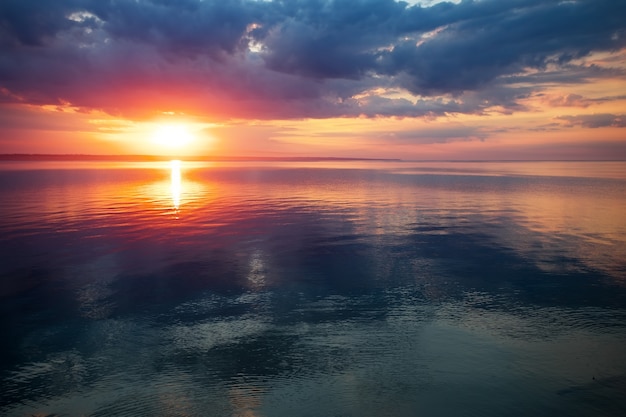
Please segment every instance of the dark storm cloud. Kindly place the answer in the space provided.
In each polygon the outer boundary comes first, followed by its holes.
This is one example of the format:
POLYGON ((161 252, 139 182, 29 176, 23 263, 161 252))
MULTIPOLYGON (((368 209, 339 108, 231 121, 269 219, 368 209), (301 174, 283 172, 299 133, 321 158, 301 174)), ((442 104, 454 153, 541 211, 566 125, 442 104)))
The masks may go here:
POLYGON ((67 19, 67 15, 78 8, 77 1, 51 1, 29 0, 6 0, 0 3, 0 23, 1 45, 6 46, 11 43, 32 46, 42 46, 47 39, 52 38, 59 32, 70 29, 75 23, 67 19))
POLYGON ((0 20, 4 34, 15 43, 31 46, 50 44, 59 33, 79 28, 97 29, 101 27, 109 39, 117 42, 130 41, 152 45, 158 48, 183 53, 195 52, 202 53, 221 51, 228 53, 234 52, 249 22, 253 21, 255 9, 252 2, 229 1, 225 2, 188 0, 139 0, 65 0, 53 1, 31 0, 5 0, 0 6, 0 20))
POLYGON ((168 52, 182 54, 233 54, 241 45, 242 36, 246 32, 247 26, 257 18, 258 10, 253 3, 237 1, 221 1, 201 2, 190 0, 179 1, 162 0, 149 2, 145 1, 135 2, 127 1, 96 3, 92 9, 95 14, 104 21, 103 29, 114 38, 154 45, 168 52))
POLYGON ((625 1, 554 2, 546 1, 538 4, 518 2, 519 9, 497 9, 487 15, 476 15, 468 5, 480 6, 492 2, 465 2, 460 5, 467 8, 467 14, 476 16, 451 24, 443 29, 437 35, 418 46, 411 40, 403 41, 385 55, 389 75, 404 72, 409 75, 404 86, 417 94, 452 93, 478 89, 504 75, 515 74, 529 68, 544 70, 550 65, 564 65, 595 50, 615 50, 624 46, 626 42, 623 17, 626 13, 625 1))
POLYGON ((406 9, 405 5, 388 0, 331 1, 312 0, 280 3, 285 7, 285 19, 277 23, 264 40, 268 49, 265 59, 268 66, 276 70, 320 79, 331 78, 359 78, 368 72, 376 70, 379 53, 376 49, 395 42, 399 32, 398 26, 406 9))
POLYGON ((3 100, 14 98, 33 103, 62 103, 136 116, 162 108, 209 114, 219 117, 286 118, 349 116, 353 115, 414 117, 458 113, 481 114, 490 109, 507 113, 524 109, 519 100, 541 90, 542 84, 561 79, 574 84, 615 75, 623 70, 608 66, 583 66, 575 61, 594 52, 616 52, 626 46, 626 0, 551 1, 547 0, 489 0, 416 6, 390 0, 327 1, 323 0, 289 0, 269 2, 249 0, 59 0, 55 1, 3 0, 0 4, 0 88, 6 89, 3 100), (419 98, 391 98, 382 93, 369 93, 378 89, 408 91, 419 98), (535 87, 519 87, 519 83, 532 83, 535 87))

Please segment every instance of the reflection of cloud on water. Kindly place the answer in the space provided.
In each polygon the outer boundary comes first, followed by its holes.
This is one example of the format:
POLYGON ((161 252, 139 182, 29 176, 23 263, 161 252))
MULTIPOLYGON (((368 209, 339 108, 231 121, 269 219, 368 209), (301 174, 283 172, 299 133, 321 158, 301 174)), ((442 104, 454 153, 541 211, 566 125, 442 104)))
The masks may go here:
POLYGON ((269 324, 252 316, 240 316, 230 320, 214 320, 197 323, 190 323, 186 325, 177 325, 169 328, 168 335, 172 342, 175 349, 185 352, 198 352, 207 351, 216 347, 225 347, 234 344, 246 342, 245 340, 261 334, 269 329, 269 324))
POLYGON ((115 305, 109 298, 114 294, 110 286, 117 278, 120 267, 117 262, 117 258, 115 254, 108 254, 99 257, 87 263, 79 263, 66 266, 64 274, 69 285, 78 286, 75 291, 79 309, 82 316, 93 319, 102 319, 107 317, 114 311, 115 305))
POLYGON ((258 249, 253 251, 250 255, 249 264, 249 271, 247 277, 248 281, 250 285, 253 289, 260 289, 264 287, 266 283, 266 277, 267 269, 265 264, 264 253, 258 249))
POLYGON ((277 308, 275 297, 257 293, 234 296, 206 295, 170 308, 168 304, 154 314, 65 324, 32 335, 22 346, 26 352, 45 344, 49 352, 17 368, 3 395, 30 396, 5 415, 32 415, 38 413, 72 415, 204 415, 208 409, 217 415, 241 416, 272 415, 383 415, 391 411, 398 416, 434 413, 443 409, 452 416, 457 406, 445 398, 459 398, 468 406, 486 408, 495 414, 522 391, 535 407, 541 405, 542 396, 559 393, 564 405, 573 400, 590 403, 606 392, 614 396, 623 383, 597 391, 582 384, 596 374, 610 377, 623 368, 622 341, 602 328, 583 323, 562 333, 563 323, 554 321, 555 316, 566 320, 579 312, 579 308, 534 308, 521 314, 483 307, 498 301, 483 293, 466 294, 466 298, 434 304, 422 301, 418 291, 409 287, 346 297, 329 294, 293 300, 292 309, 277 308), (554 377, 540 382, 528 368, 554 377), (484 402, 484 387, 491 387, 495 400, 484 402), (73 337, 71 350, 63 343, 62 336, 73 337), (546 360, 539 368, 532 364, 538 355, 546 360), (260 305, 265 306, 253 314, 245 313, 260 305))
MULTIPOLYGON (((17 358, 0 399, 18 404, 7 415, 57 414, 72 415, 200 415, 251 416, 256 415, 374 415, 459 414, 454 401, 502 415, 506 399, 519 398, 538 410, 544 395, 560 392, 554 409, 564 408, 573 396, 587 396, 584 382, 599 374, 609 377, 626 369, 623 347, 624 290, 607 284, 608 275, 586 266, 584 256, 598 260, 598 254, 586 250, 580 237, 590 230, 617 234, 624 221, 586 218, 574 231, 576 209, 571 196, 556 193, 557 206, 547 206, 524 191, 531 181, 467 180, 464 185, 476 187, 468 192, 444 178, 414 177, 407 186, 390 182, 370 183, 362 194, 351 194, 347 186, 322 195, 323 184, 314 183, 294 198, 302 179, 274 172, 279 191, 262 180, 242 178, 240 172, 173 173, 172 167, 126 183, 104 182, 102 196, 86 199, 95 209, 76 217, 71 230, 51 226, 36 239, 26 236, 28 260, 50 253, 39 262, 47 269, 29 277, 36 281, 23 300, 29 308, 16 307, 6 334, 18 335, 6 349, 17 358), (185 215, 174 223, 169 215, 176 204, 185 215), (603 230, 615 222, 617 231, 603 230), (560 218, 557 229, 548 227, 560 218), (572 202, 571 212, 561 210, 572 202)), ((85 207, 85 192, 61 195, 77 199, 71 207, 85 207)))
POLYGON ((255 411, 259 410, 263 402, 263 398, 266 394, 266 389, 261 386, 257 386, 245 380, 244 377, 241 382, 237 382, 228 389, 228 397, 234 410, 236 410, 234 415, 238 417, 256 417, 261 415, 255 411))

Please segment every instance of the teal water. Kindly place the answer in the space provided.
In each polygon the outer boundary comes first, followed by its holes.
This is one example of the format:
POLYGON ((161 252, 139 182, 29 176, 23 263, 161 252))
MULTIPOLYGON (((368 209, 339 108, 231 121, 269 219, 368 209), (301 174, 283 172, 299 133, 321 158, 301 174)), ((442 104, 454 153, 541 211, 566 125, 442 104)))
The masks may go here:
POLYGON ((423 163, 371 162, 263 163, 214 163, 0 162, 0 416, 544 416, 623 416, 626 409, 626 162, 423 163))

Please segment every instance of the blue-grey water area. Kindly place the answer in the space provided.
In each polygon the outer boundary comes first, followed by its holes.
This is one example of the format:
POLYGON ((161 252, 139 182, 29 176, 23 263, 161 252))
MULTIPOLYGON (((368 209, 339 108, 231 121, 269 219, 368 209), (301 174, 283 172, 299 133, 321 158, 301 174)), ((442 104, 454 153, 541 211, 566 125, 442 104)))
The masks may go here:
POLYGON ((533 416, 626 416, 626 162, 251 162, 241 163, 143 162, 4 162, 0 163, 0 415, 7 416, 533 416))

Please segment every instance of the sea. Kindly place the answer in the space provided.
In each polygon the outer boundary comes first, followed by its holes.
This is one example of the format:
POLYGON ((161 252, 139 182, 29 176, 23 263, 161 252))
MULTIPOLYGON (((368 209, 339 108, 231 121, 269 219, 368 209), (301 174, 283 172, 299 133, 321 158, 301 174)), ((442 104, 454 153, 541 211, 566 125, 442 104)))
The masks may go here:
POLYGON ((330 160, 198 162, 188 161, 14 161, 0 161, 0 416, 214 416, 223 417, 626 416, 626 162, 435 162, 330 160))

